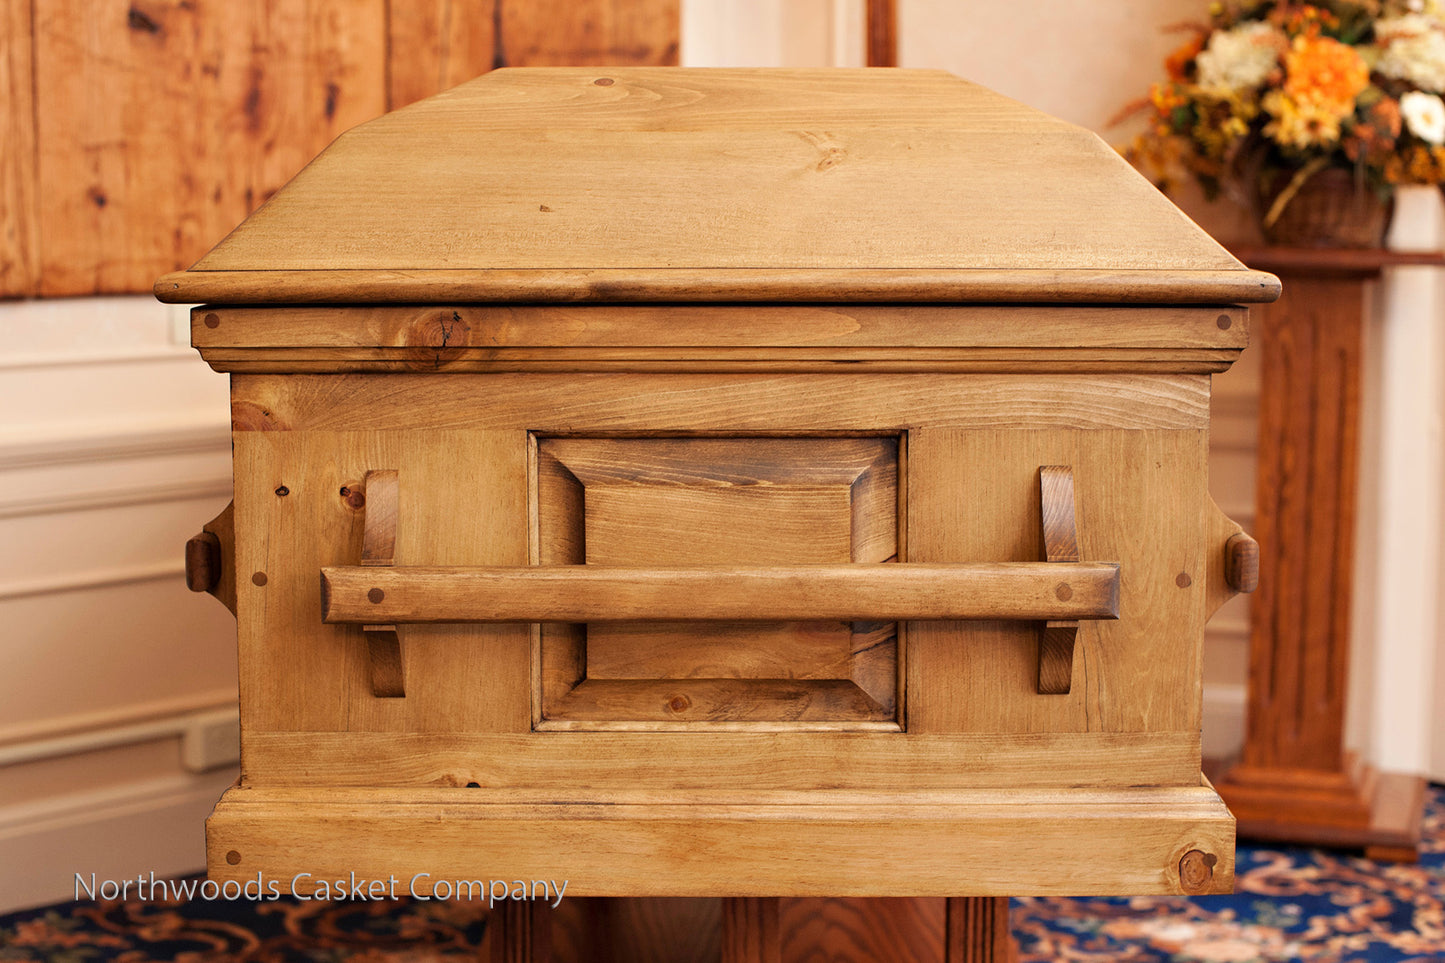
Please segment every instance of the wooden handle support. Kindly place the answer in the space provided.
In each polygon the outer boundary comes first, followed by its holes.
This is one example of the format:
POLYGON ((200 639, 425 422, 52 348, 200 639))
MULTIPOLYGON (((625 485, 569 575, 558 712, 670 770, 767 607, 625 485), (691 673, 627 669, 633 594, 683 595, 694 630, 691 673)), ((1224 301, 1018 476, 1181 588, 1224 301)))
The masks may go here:
POLYGON ((759 621, 1062 620, 1117 618, 1119 571, 1116 563, 1033 563, 916 564, 912 563, 639 569, 585 565, 478 568, 330 567, 321 570, 323 620, 329 623, 759 621))
POLYGON ((233 502, 203 527, 201 532, 186 542, 184 553, 186 582, 191 592, 207 592, 223 603, 234 615, 236 611, 236 587, 234 566, 233 502))
POLYGON ((1218 608, 1235 595, 1255 591, 1259 583, 1259 544, 1230 518, 1210 498, 1207 515, 1207 543, 1213 556, 1210 560, 1206 588, 1206 618, 1211 617, 1218 608))
MULTIPOLYGON (((364 479, 365 510, 361 559, 363 570, 385 569, 393 565, 398 511, 398 471, 388 469, 368 471, 364 479)), ((389 620, 373 618, 363 625, 363 634, 367 644, 373 695, 380 698, 397 698, 405 696, 403 651, 397 627, 393 624, 376 624, 389 620)))
MULTIPOLYGON (((1048 563, 1078 563, 1080 559, 1076 527, 1074 489, 1072 468, 1064 466, 1041 466, 1039 470, 1041 509, 1041 526, 1045 558, 1048 563)), ((1071 690, 1074 650, 1079 625, 1077 620, 1049 620, 1041 627, 1039 640, 1037 690, 1041 694, 1068 694, 1071 690)))

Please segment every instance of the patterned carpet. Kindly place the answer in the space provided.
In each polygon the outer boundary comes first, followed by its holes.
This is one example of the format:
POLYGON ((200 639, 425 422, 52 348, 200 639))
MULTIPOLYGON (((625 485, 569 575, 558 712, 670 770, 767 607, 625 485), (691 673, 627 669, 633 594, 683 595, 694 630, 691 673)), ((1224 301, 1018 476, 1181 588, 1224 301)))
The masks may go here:
MULTIPOLYGON (((1241 846, 1238 853, 1236 895, 1196 899, 1152 897, 1126 899, 1021 899, 1014 902, 1013 928, 1020 947, 1019 963, 1128 961, 1134 963, 1248 963, 1298 960, 1334 963, 1445 963, 1445 786, 1431 790, 1426 816, 1424 853, 1418 866, 1380 864, 1341 854, 1302 849, 1241 846)), ((266 902, 79 901, 0 917, 0 960, 4 963, 160 963, 419 963, 475 959, 484 926, 482 910, 466 902, 305 903, 286 900, 266 902)))

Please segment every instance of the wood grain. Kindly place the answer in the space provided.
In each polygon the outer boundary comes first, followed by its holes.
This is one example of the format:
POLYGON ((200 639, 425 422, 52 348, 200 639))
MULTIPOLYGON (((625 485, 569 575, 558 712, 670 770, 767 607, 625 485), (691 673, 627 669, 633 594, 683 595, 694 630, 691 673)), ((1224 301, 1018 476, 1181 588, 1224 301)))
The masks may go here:
POLYGON ((412 0, 387 5, 387 44, 385 64, 387 110, 395 110, 448 89, 492 69, 499 54, 498 39, 495 28, 497 6, 505 0, 412 0))
POLYGON ((0 5, 0 142, 6 146, 0 153, 0 298, 32 295, 39 285, 39 214, 37 204, 37 185, 34 72, 32 20, 34 5, 31 0, 5 0, 0 5))
POLYGON ((408 521, 397 529, 396 560, 400 564, 419 558, 446 564, 526 564, 526 437, 484 432, 443 433, 421 437, 359 432, 322 435, 291 434, 237 440, 237 545, 242 587, 239 611, 243 732, 290 728, 417 731, 505 731, 525 725, 529 701, 526 685, 500 686, 488 699, 477 699, 472 681, 481 678, 526 678, 530 664, 527 629, 516 626, 412 626, 406 630, 407 699, 371 698, 370 664, 360 627, 329 627, 322 622, 316 572, 325 564, 350 564, 361 556, 363 521, 352 497, 339 492, 359 490, 368 469, 399 465, 400 515, 408 521), (410 481, 439 477, 459 480, 448 486, 410 481), (252 583, 253 571, 267 574, 264 587, 252 583), (268 668, 278 663, 289 666, 282 674, 268 668))
MULTIPOLYGON (((611 271, 636 290, 648 290, 660 270, 807 270, 818 288, 846 280, 837 273, 861 269, 992 271, 1038 293, 1059 287, 1053 272, 1079 272, 1072 290, 1049 295, 1064 300, 1116 301, 1129 295, 1113 272, 1167 273, 1180 289, 1190 280, 1174 272, 1204 272, 1192 296, 1230 302, 1268 296, 1269 277, 1248 271, 1168 203, 1097 137, 939 72, 795 72, 631 68, 495 71, 445 94, 350 131, 196 265, 197 272, 373 272, 351 280, 373 284, 421 271, 611 271), (825 127, 830 100, 844 89, 854 94, 847 110, 825 127), (549 131, 545 150, 537 150, 537 130, 549 131), (716 190, 695 191, 704 179, 716 190)), ((533 284, 527 298, 546 297, 544 285, 533 284)))
MULTIPOLYGON (((542 564, 624 565, 643 559, 661 565, 696 565, 727 560, 750 564, 886 562, 898 554, 897 480, 899 440, 895 437, 856 438, 542 438, 537 441, 537 560, 542 564)), ((539 632, 543 672, 539 728, 585 728, 588 722, 696 725, 706 722, 823 722, 892 720, 897 712, 897 627, 892 623, 866 622, 598 623, 582 626, 544 625, 539 632), (639 698, 635 709, 628 708, 626 692, 639 698), (740 680, 772 680, 764 687, 740 680), (608 680, 631 680, 623 687, 608 680)))
POLYGON ((915 623, 908 634, 909 733, 1124 730, 1153 732, 1198 729, 1200 704, 1178 693, 1197 691, 1204 608, 1204 451, 1201 437, 1186 431, 1050 431, 921 429, 909 433, 908 550, 912 562, 1028 561, 1041 558, 1039 497, 1035 479, 1040 465, 1071 465, 1074 471, 1079 549, 1083 558, 1117 560, 1121 567, 1120 620, 1081 624, 1076 643, 1074 684, 1067 696, 1038 697, 1037 627, 1016 623, 915 623), (1109 697, 1127 688, 1128 699, 1109 697))
POLYGON ((870 963, 884 959, 894 963, 939 963, 943 956, 943 898, 799 898, 780 899, 783 963, 870 963))
POLYGON ((725 898, 722 903, 721 963, 783 963, 780 918, 780 901, 776 898, 725 898))
POLYGON ((505 301, 554 302, 836 302, 875 301, 908 303, 949 302, 1084 304, 1154 304, 1164 302, 1217 305, 1275 301, 1280 283, 1271 275, 1222 270, 1052 269, 851 268, 826 271, 779 268, 654 268, 645 274, 622 269, 498 269, 332 270, 318 267, 303 269, 190 270, 163 275, 153 284, 154 297, 166 303, 271 304, 385 304, 505 301))
MULTIPOLYGON (((1041 466, 1038 473, 1041 496, 1041 527, 1045 561, 1053 563, 1080 561, 1076 527, 1074 486, 1072 469, 1066 466, 1041 466)), ((1038 656, 1038 690, 1040 694, 1065 695, 1071 691, 1075 645, 1078 629, 1077 620, 1049 620, 1040 629, 1038 656)))
POLYGON ((322 566, 322 620, 328 623, 556 622, 633 621, 842 621, 1102 619, 1118 618, 1119 567, 1112 562, 1064 563, 881 564, 627 568, 614 565, 448 568, 401 566, 386 569, 345 566, 322 566))
POLYGON ((866 64, 870 67, 898 67, 897 15, 896 0, 866 0, 866 64))
POLYGON ((321 877, 433 874, 433 878, 475 878, 481 864, 494 879, 569 879, 569 895, 903 896, 984 895, 1000 891, 1031 895, 1181 893, 1178 863, 1192 849, 1216 856, 1211 891, 1228 892, 1233 880, 1233 820, 1210 788, 1000 791, 960 794, 946 804, 819 804, 798 806, 679 804, 665 792, 631 806, 600 798, 571 806, 546 796, 495 803, 479 790, 230 790, 207 822, 208 861, 213 878, 291 877, 302 870, 321 877), (1059 873, 1060 852, 1069 854, 1069 872, 1059 873), (408 840, 403 849, 392 842, 399 834, 408 840))
POLYGON ((1007 897, 955 897, 947 900, 947 922, 944 959, 945 963, 1011 963, 1016 957, 1009 926, 1009 902, 1007 897))
MULTIPOLYGON (((528 430, 539 434, 620 433, 666 435, 737 433, 769 434, 896 433, 913 428, 1026 429, 1202 429, 1208 424, 1209 386, 1207 377, 1194 375, 1068 374, 1033 380, 1001 375, 871 375, 864 377, 839 373, 832 376, 776 374, 753 375, 499 374, 484 378, 450 374, 233 376, 232 414, 234 431, 347 431, 361 424, 374 431, 474 428, 528 430)), ((1031 482, 1018 484, 1018 496, 1033 489, 1031 482)))
MULTIPOLYGON (((817 773, 826 772, 832 798, 885 786, 904 793, 980 788, 1112 787, 1134 785, 1185 786, 1198 785, 1199 732, 1071 732, 927 734, 862 732, 842 731, 739 732, 720 722, 712 732, 636 731, 533 732, 526 704, 516 702, 512 688, 497 689, 500 706, 476 722, 477 712, 447 731, 435 722, 424 732, 344 730, 284 731, 269 719, 270 731, 250 726, 245 747, 245 778, 258 786, 416 787, 425 786, 537 787, 555 799, 574 799, 602 788, 616 794, 620 788, 674 792, 674 798, 723 799, 743 786, 775 790, 779 805, 816 800, 817 773), (938 759, 965 760, 967 765, 940 766, 938 759)), ((444 703, 475 691, 466 679, 455 680, 430 700, 444 703)))
MULTIPOLYGON (((360 564, 364 567, 388 567, 394 564, 396 533, 398 522, 398 472, 394 469, 372 469, 364 477, 360 494, 364 519, 360 564)), ((397 698, 405 696, 405 661, 398 631, 395 625, 367 624, 362 626, 370 667, 371 689, 374 697, 397 698)), ((343 486, 349 504, 353 504, 358 496, 343 486)))
POLYGON ((157 275, 187 265, 276 190, 343 129, 383 112, 384 93, 379 70, 385 38, 382 0, 295 0, 263 6, 207 1, 137 5, 118 0, 93 3, 65 0, 38 6, 35 25, 37 146, 39 159, 40 273, 38 289, 27 293, 69 295, 147 290, 157 275))
MULTIPOLYGON (((677 64, 680 32, 678 0, 500 0, 499 30, 501 41, 496 67, 607 65, 673 65, 677 64)), ((613 71, 602 71, 588 77, 608 75, 613 71)))

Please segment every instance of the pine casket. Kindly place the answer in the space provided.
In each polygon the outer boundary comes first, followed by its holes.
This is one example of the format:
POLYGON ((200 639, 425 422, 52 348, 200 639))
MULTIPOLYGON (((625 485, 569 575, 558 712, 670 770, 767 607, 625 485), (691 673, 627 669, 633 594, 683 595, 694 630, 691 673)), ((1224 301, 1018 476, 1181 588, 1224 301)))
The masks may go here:
POLYGON ((192 583, 234 606, 239 640, 243 775, 208 820, 209 871, 215 879, 343 877, 563 879, 570 895, 950 895, 1228 891, 1232 882, 1234 821, 1200 773, 1201 641, 1209 613, 1253 580, 1252 541, 1215 509, 1205 489, 1211 379, 1247 345, 1248 304, 1277 297, 1275 278, 1245 269, 1090 134, 939 71, 504 69, 347 132, 194 267, 157 282, 161 300, 193 303, 194 346, 232 382, 235 506, 188 547, 192 583))

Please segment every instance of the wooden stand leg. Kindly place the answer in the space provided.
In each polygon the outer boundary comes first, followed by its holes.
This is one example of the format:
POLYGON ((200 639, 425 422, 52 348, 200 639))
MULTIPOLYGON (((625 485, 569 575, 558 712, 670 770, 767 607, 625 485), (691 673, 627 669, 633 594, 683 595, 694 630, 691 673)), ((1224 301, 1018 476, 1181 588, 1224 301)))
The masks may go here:
POLYGON ((1355 513, 1365 282, 1378 274, 1378 268, 1353 273, 1324 265, 1317 270, 1280 271, 1286 293, 1279 303, 1262 310, 1257 327, 1263 357, 1256 520, 1261 577, 1252 612, 1247 732, 1241 759, 1216 785, 1238 820, 1238 836, 1311 844, 1363 847, 1376 856, 1414 861, 1420 833, 1424 784, 1420 777, 1375 773, 1343 751, 1355 513))
POLYGON ((954 897, 947 900, 945 948, 945 963, 1012 963, 1016 956, 1009 928, 1009 901, 1007 897, 954 897))
POLYGON ((721 963, 781 963, 781 944, 779 924, 779 898, 727 898, 722 901, 721 963))
POLYGON ((551 910, 546 904, 508 900, 495 907, 491 912, 484 941, 483 959, 489 963, 551 963, 551 910))

